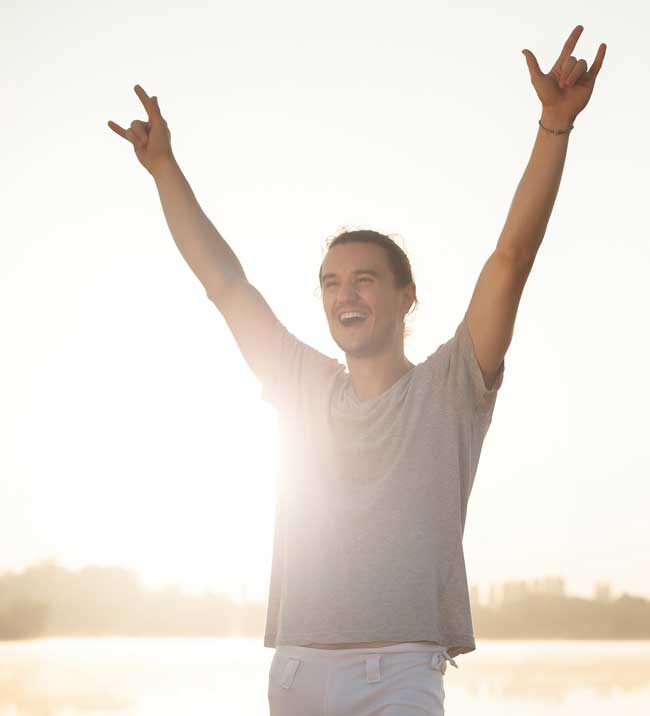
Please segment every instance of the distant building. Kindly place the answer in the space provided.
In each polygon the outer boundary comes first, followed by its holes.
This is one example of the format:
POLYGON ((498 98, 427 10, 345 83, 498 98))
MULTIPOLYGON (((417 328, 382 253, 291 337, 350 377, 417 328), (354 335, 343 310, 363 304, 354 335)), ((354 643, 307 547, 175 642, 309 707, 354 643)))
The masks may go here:
POLYGON ((503 584, 502 595, 502 603, 507 604, 520 600, 531 595, 546 595, 563 596, 566 592, 564 578, 559 576, 551 576, 540 579, 536 579, 531 581, 521 580, 508 581, 503 584))
POLYGON ((595 600, 600 602, 607 603, 612 600, 612 591, 611 587, 609 583, 602 582, 598 582, 595 587, 594 592, 594 596, 595 600))
POLYGON ((530 591, 527 582, 522 580, 512 581, 504 582, 502 592, 503 596, 502 601, 503 604, 508 604, 517 601, 526 597, 530 591))
POLYGON ((533 585, 532 592, 537 594, 556 595, 560 596, 565 595, 565 582, 564 578, 557 576, 551 576, 553 577, 548 577, 538 580, 534 580, 533 585))

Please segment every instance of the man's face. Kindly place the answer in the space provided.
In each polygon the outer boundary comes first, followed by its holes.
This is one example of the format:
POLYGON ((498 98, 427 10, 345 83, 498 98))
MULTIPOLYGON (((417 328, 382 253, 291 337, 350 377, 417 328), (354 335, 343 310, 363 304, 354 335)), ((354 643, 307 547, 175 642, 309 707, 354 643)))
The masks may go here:
POLYGON ((357 357, 365 357, 389 350, 392 345, 403 350, 402 319, 413 300, 412 286, 402 289, 396 289, 394 275, 389 266, 385 250, 375 244, 352 242, 348 244, 334 245, 328 252, 323 262, 321 272, 323 304, 332 337, 340 348, 347 354, 357 357), (358 311, 364 315, 364 319, 341 320, 341 314, 358 311))

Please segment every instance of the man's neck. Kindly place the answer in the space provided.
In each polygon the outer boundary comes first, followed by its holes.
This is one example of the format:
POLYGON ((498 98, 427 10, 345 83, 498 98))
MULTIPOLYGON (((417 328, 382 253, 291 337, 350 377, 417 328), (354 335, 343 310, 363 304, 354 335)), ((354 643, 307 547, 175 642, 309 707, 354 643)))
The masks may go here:
POLYGON ((391 387, 400 378, 414 366, 406 357, 402 354, 386 354, 362 358, 346 356, 350 377, 354 391, 359 400, 369 400, 379 396, 391 387))

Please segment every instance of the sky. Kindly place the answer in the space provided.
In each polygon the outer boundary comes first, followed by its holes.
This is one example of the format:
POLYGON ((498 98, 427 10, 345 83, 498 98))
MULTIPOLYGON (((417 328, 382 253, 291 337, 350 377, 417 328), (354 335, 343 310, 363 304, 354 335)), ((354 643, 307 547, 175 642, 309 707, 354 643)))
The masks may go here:
POLYGON ((608 50, 590 102, 573 124, 559 196, 520 303, 502 384, 470 499, 464 541, 468 581, 484 590, 502 581, 562 575, 570 593, 591 597, 596 581, 610 582, 614 592, 650 597, 648 387, 647 277, 650 265, 647 177, 650 170, 647 5, 639 2, 489 2, 196 2, 80 3, 59 4, 4 2, 0 25, 2 238, 0 242, 0 571, 18 570, 51 556, 72 570, 93 563, 133 568, 148 586, 179 585, 188 593, 211 590, 265 600, 271 564, 277 455, 277 419, 221 315, 179 253, 166 224, 153 179, 137 161, 131 145, 107 126, 147 118, 133 85, 155 95, 171 132, 173 151, 203 210, 235 251, 246 273, 284 324, 300 339, 344 363, 346 359, 330 336, 318 291, 318 270, 327 240, 344 229, 371 228, 394 236, 411 259, 419 301, 404 350, 416 364, 455 334, 483 265, 494 249, 535 141, 541 110, 521 49, 529 48, 547 73, 575 25, 585 26, 574 54, 590 66, 602 41, 608 50))

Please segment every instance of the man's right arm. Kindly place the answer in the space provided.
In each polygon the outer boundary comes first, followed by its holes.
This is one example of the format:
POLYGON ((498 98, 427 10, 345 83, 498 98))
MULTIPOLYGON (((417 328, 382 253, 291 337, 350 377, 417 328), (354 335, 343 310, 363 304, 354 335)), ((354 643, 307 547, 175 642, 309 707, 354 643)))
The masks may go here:
POLYGON ((202 210, 189 184, 175 159, 171 158, 160 165, 153 175, 161 202, 165 218, 176 245, 184 258, 205 289, 208 297, 216 303, 234 278, 246 279, 244 271, 236 255, 202 210))
POLYGON ((236 255, 202 210, 190 186, 175 159, 171 158, 158 167, 153 175, 158 191, 166 221, 178 249, 203 286, 209 299, 215 304, 224 317, 247 363, 256 376, 261 380, 267 367, 264 362, 267 357, 277 319, 271 308, 254 286, 250 284, 236 255))

